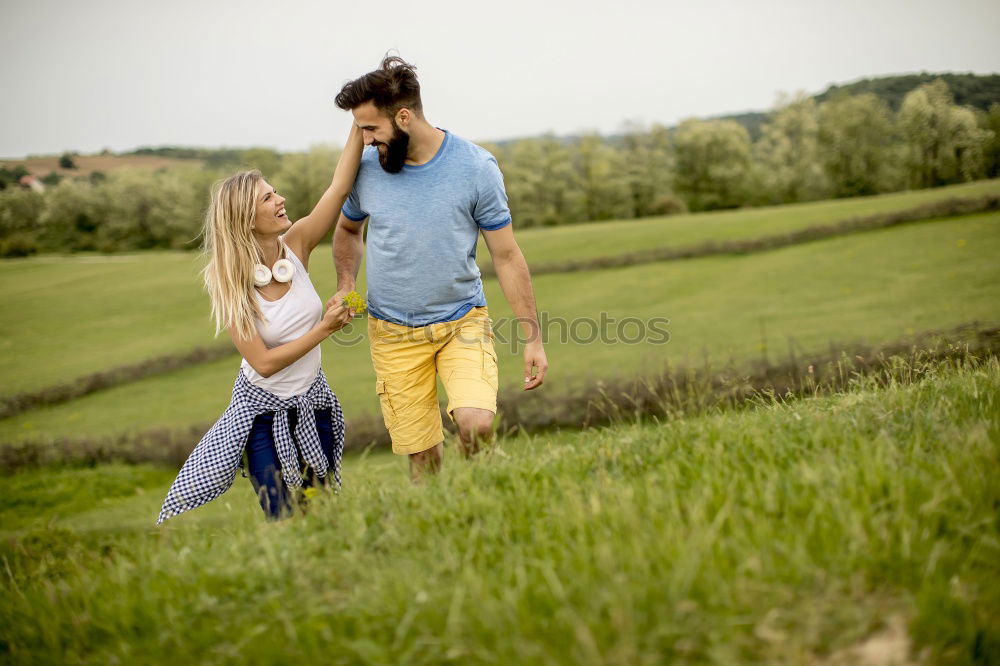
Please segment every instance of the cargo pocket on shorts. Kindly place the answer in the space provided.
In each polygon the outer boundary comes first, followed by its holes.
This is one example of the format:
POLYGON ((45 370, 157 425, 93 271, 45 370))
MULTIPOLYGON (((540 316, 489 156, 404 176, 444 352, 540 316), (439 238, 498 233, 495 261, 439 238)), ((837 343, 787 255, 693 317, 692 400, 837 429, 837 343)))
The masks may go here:
POLYGON ((376 380, 376 392, 380 401, 380 407, 382 412, 385 428, 390 429, 395 421, 395 414, 384 380, 376 380))

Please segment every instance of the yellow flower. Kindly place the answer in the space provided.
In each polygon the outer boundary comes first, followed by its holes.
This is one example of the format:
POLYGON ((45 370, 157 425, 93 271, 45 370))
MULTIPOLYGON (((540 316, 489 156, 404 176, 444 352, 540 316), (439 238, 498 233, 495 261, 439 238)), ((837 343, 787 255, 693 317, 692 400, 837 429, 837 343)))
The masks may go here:
POLYGON ((344 298, 344 305, 358 314, 363 314, 366 310, 366 304, 363 298, 357 291, 350 291, 344 298))
POLYGON ((318 493, 317 488, 313 487, 309 487, 304 489, 303 489, 302 493, 304 498, 307 500, 313 499, 318 493))

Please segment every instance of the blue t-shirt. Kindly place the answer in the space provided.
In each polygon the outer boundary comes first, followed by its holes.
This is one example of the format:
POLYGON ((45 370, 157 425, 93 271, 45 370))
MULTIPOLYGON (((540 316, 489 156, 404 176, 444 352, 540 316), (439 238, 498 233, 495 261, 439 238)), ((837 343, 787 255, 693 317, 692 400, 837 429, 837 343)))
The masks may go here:
POLYGON ((356 222, 369 217, 366 250, 369 315, 383 320, 414 327, 459 319, 474 307, 486 305, 480 273, 475 259, 479 230, 497 230, 512 222, 502 177, 496 160, 487 150, 445 131, 444 140, 434 157, 423 165, 407 165, 397 174, 386 173, 379 164, 377 149, 369 146, 363 153, 355 185, 343 208, 344 216, 356 222))

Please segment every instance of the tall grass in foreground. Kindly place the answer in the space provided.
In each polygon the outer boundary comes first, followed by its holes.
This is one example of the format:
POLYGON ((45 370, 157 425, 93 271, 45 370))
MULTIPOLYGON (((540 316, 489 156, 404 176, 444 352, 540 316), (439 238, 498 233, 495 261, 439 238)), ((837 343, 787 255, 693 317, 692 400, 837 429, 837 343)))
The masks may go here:
POLYGON ((192 529, 183 516, 158 530, 84 535, 69 531, 23 535, 2 546, 8 594, 0 610, 0 647, 10 661, 169 662, 343 663, 630 664, 689 663, 862 663, 862 641, 888 627, 900 627, 895 656, 916 663, 995 663, 1000 657, 1000 362, 964 359, 854 383, 837 395, 785 403, 761 398, 750 409, 714 413, 652 425, 622 425, 584 432, 512 438, 470 464, 448 459, 443 474, 418 488, 356 473, 339 496, 321 501, 308 516, 277 524, 237 522, 227 527, 192 529))

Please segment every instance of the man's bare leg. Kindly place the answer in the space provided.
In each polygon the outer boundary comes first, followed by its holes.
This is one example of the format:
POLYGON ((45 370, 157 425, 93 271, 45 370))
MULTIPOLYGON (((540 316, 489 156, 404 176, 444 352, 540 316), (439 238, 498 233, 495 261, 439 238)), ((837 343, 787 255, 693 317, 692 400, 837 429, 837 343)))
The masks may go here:
POLYGON ((433 447, 419 453, 409 454, 409 465, 411 481, 414 483, 419 483, 424 475, 435 474, 441 469, 443 443, 439 443, 433 447))
POLYGON ((469 458, 491 442, 494 436, 493 425, 494 413, 486 409, 467 407, 454 409, 453 416, 459 432, 459 447, 462 454, 465 458, 469 458))

